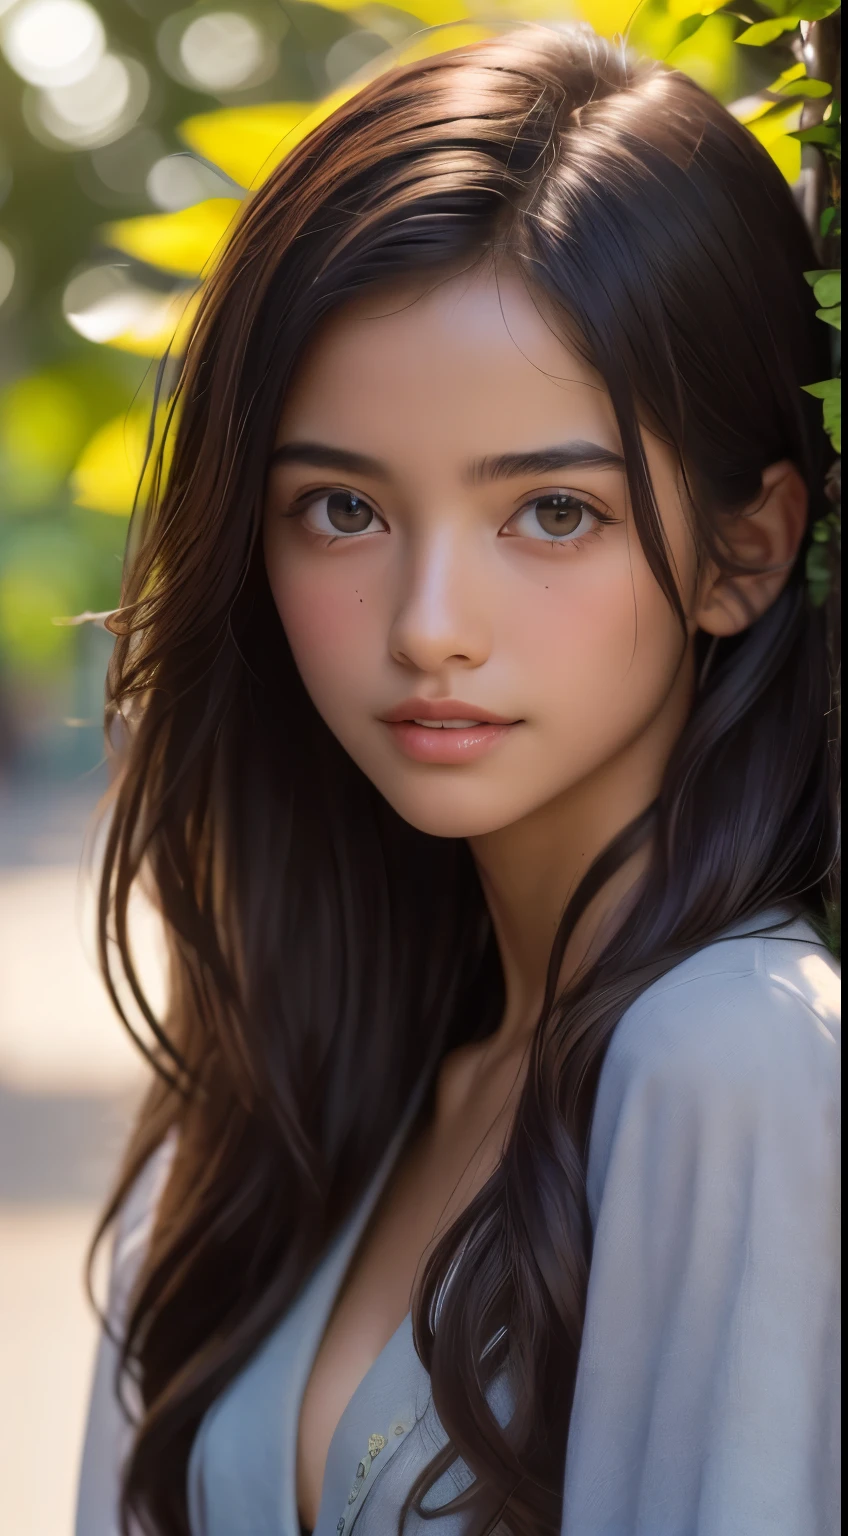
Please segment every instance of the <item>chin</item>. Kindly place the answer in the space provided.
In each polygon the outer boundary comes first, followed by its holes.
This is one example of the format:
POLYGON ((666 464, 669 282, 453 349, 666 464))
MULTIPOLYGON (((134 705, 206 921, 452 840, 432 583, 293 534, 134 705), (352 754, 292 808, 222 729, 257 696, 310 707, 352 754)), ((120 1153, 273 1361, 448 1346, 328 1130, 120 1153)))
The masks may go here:
POLYGON ((481 793, 479 785, 458 786, 435 778, 433 783, 417 793, 387 792, 383 786, 376 785, 398 815, 418 830, 433 837, 460 839, 479 837, 499 830, 521 819, 527 812, 527 807, 499 802, 481 793))

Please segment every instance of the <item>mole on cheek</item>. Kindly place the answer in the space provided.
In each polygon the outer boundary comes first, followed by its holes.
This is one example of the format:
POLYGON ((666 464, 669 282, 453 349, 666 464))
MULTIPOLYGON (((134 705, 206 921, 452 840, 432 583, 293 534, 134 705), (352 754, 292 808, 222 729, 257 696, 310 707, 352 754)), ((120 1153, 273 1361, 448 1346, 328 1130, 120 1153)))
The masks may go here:
MULTIPOLYGON (((320 597, 312 592, 306 600, 306 594, 300 592, 294 601, 284 607, 285 621, 290 633, 300 644, 319 649, 329 646, 333 648, 346 642, 350 635, 351 607, 350 598, 358 595, 347 588, 348 597, 333 593, 324 593, 320 597)), ((363 602, 362 597, 357 597, 357 604, 363 602)))

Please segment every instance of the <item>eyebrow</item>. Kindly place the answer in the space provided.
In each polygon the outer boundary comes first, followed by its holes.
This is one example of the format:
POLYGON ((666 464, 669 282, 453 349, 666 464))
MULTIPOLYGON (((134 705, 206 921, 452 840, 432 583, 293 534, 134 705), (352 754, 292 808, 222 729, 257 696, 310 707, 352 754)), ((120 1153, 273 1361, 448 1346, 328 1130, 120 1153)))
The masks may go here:
MULTIPOLYGON (((625 461, 622 455, 602 445, 585 440, 573 440, 563 444, 531 452, 490 455, 474 461, 467 467, 466 478, 470 484, 476 484, 532 474, 545 474, 555 471, 577 467, 624 470, 625 461)), ((392 479, 388 467, 379 460, 359 452, 316 442, 295 442, 279 446, 271 456, 270 467, 291 463, 302 463, 321 468, 361 475, 384 481, 392 479)))

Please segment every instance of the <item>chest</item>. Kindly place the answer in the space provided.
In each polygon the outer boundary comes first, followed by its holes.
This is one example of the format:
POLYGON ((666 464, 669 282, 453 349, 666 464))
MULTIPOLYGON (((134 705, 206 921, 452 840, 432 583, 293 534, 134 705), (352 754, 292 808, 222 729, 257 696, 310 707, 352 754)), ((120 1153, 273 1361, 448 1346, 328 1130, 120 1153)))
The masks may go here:
POLYGON ((472 1115, 461 1129, 429 1126, 416 1136, 400 1159, 364 1233, 345 1276, 316 1355, 301 1403, 297 1440, 297 1492, 300 1517, 307 1530, 314 1528, 320 1507, 328 1449, 348 1402, 408 1313, 416 1283, 440 1236, 493 1173, 502 1150, 502 1138, 491 1122, 478 1124, 472 1115))

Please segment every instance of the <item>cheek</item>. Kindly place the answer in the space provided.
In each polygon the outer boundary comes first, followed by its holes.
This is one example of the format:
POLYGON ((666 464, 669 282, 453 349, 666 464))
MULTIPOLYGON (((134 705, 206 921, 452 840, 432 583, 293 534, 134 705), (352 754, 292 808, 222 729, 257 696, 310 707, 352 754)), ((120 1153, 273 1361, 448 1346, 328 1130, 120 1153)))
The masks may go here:
POLYGON ((293 559, 277 564, 268 559, 268 574, 274 600, 301 677, 319 709, 336 698, 343 700, 355 678, 361 675, 363 662, 372 647, 375 621, 373 605, 353 572, 330 568, 316 571, 311 564, 293 559))
POLYGON ((566 557, 570 565, 512 607, 508 618, 510 650, 522 656, 522 669, 545 712, 554 717, 571 740, 577 726, 586 743, 613 740, 628 734, 662 702, 677 671, 683 643, 678 621, 646 565, 624 548, 606 558, 584 557, 582 551, 566 557))

